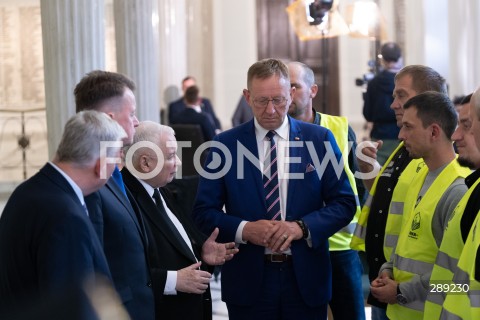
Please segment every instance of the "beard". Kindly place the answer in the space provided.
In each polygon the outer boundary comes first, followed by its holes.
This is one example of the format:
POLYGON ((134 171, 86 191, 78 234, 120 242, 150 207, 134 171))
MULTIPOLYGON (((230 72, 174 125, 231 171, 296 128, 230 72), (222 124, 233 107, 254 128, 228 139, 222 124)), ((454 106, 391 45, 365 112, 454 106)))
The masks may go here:
POLYGON ((291 117, 295 118, 300 115, 302 114, 301 110, 297 105, 295 102, 292 102, 289 107, 288 112, 288 113, 291 117))
POLYGON ((467 167, 471 169, 475 169, 475 166, 473 162, 466 158, 460 157, 460 155, 457 159, 457 162, 462 166, 467 167))

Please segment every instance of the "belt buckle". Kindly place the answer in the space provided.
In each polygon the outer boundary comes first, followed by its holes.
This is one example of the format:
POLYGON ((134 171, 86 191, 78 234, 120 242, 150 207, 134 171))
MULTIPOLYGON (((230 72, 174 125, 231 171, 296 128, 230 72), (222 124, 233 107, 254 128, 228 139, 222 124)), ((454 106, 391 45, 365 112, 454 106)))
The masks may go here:
POLYGON ((270 257, 270 262, 276 263, 280 263, 286 261, 286 260, 283 254, 271 254, 270 257))

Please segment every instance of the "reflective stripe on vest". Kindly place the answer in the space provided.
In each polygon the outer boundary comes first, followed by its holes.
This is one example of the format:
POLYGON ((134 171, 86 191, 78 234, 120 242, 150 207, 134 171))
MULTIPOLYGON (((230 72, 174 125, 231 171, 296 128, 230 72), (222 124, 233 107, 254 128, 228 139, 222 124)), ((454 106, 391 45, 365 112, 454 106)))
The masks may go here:
MULTIPOLYGON (((442 242, 440 246, 432 272, 430 280, 430 284, 443 284, 448 286, 453 284, 453 276, 457 271, 457 266, 459 258, 464 246, 464 242, 462 237, 461 222, 464 211, 470 197, 473 191, 479 183, 479 178, 467 191, 458 204, 450 216, 444 231, 442 242)), ((424 319, 436 319, 440 317, 442 311, 442 307, 446 294, 440 295, 437 293, 428 292, 427 299, 425 306, 424 315, 424 319)))
POLYGON ((458 267, 455 271, 453 282, 461 287, 468 283, 468 293, 454 293, 448 292, 444 301, 440 320, 441 319, 480 319, 480 282, 474 279, 473 275, 475 271, 475 263, 478 250, 480 243, 480 236, 478 230, 480 230, 480 215, 478 214, 472 226, 459 259, 458 267))
MULTIPOLYGON (((441 314, 439 320, 462 320, 462 318, 444 309, 443 309, 441 314)), ((428 320, 426 317, 423 319, 428 320)))
MULTIPOLYGON (((404 211, 401 231, 395 251, 393 263, 394 279, 400 283, 407 282, 412 279, 414 275, 422 275, 430 273, 433 268, 438 249, 432 230, 432 219, 439 201, 451 184, 459 177, 464 177, 470 174, 470 170, 459 165, 455 158, 449 163, 435 179, 420 201, 416 203, 418 196, 428 172, 421 170, 422 174, 417 175, 410 185, 405 200, 404 211)), ((410 303, 403 305, 388 305, 387 310, 387 316, 391 319, 423 319, 424 301, 415 300, 416 304, 410 303)))
POLYGON ((363 206, 358 220, 356 229, 350 246, 353 249, 365 251, 365 241, 367 230, 367 224, 370 211, 371 204, 375 195, 376 187, 379 179, 382 175, 388 166, 388 165, 404 145, 403 140, 387 159, 377 175, 374 181, 370 191, 367 199, 363 206))
POLYGON ((393 201, 392 201, 390 205, 390 214, 397 214, 401 215, 403 214, 404 204, 403 202, 393 201))
POLYGON ((403 223, 404 218, 405 204, 404 205, 405 198, 411 186, 412 181, 419 175, 426 175, 428 173, 428 169, 423 160, 424 159, 413 159, 407 166, 399 177, 397 184, 393 192, 391 202, 389 208, 386 226, 385 225, 384 250, 384 255, 387 261, 391 260, 394 251, 398 241, 398 236, 403 223))
POLYGON ((425 262, 412 259, 408 258, 402 257, 396 254, 394 254, 394 262, 395 266, 398 270, 407 272, 420 275, 423 274, 430 272, 432 268, 432 263, 425 262))
POLYGON ((354 193, 357 205, 355 214, 350 224, 344 227, 335 234, 329 238, 329 248, 331 251, 344 250, 350 249, 350 244, 360 213, 360 204, 354 175, 348 164, 348 156, 350 149, 350 145, 348 139, 348 122, 345 117, 333 116, 321 113, 320 116, 320 125, 330 130, 333 134, 341 152, 344 165, 344 169, 354 193))

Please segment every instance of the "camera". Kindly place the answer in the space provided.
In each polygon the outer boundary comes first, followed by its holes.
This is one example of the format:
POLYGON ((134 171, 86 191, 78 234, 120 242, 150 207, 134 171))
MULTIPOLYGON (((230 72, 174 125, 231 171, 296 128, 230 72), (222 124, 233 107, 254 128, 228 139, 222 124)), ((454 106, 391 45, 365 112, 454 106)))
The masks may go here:
POLYGON ((369 60, 367 64, 369 67, 369 71, 366 73, 360 78, 356 78, 355 81, 355 85, 358 86, 364 86, 368 84, 368 82, 372 80, 375 76, 375 71, 377 67, 376 65, 376 61, 374 60, 369 60))
POLYGON ((369 81, 373 79, 375 75, 371 72, 370 72, 363 74, 362 78, 356 78, 355 81, 355 85, 358 86, 363 86, 367 84, 368 84, 369 81))

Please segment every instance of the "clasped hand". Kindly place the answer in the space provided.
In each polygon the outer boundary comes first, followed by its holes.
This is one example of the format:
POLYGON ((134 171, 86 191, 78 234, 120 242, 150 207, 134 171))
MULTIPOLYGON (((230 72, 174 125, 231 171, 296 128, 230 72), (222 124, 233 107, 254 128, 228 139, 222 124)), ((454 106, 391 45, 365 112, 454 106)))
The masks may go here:
POLYGON ((385 303, 394 304, 398 301, 396 300, 397 288, 397 282, 390 278, 390 275, 386 272, 382 272, 382 274, 371 282, 371 286, 370 289, 373 296, 378 300, 385 303))
POLYGON ((272 252, 276 252, 280 253, 289 249, 292 241, 301 239, 303 236, 303 232, 296 222, 288 221, 259 220, 252 222, 248 222, 243 229, 243 239, 254 244, 266 247, 272 250, 272 252))

